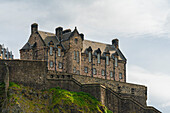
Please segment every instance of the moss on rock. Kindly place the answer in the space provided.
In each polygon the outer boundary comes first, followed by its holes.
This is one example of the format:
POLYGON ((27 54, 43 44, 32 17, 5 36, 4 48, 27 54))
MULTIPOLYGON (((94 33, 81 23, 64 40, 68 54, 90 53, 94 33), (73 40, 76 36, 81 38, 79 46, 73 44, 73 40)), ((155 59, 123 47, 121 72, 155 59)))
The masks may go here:
POLYGON ((8 110, 10 112, 23 112, 28 113, 32 112, 37 113, 48 113, 52 112, 59 113, 103 113, 112 113, 112 112, 108 110, 105 106, 100 103, 102 102, 97 101, 97 99, 90 95, 86 93, 82 92, 72 92, 58 88, 52 88, 48 90, 40 91, 41 90, 36 90, 30 87, 26 87, 22 85, 14 84, 16 83, 11 82, 9 88, 8 110))

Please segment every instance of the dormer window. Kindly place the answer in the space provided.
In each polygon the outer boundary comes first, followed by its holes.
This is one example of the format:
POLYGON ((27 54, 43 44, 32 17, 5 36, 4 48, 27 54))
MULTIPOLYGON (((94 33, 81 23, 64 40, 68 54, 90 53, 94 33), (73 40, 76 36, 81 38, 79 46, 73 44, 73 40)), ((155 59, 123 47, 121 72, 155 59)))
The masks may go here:
POLYGON ((109 65, 109 56, 106 56, 106 65, 109 65))
POLYGON ((58 56, 61 56, 61 50, 62 49, 58 48, 58 56))
POLYGON ((89 52, 89 62, 91 62, 92 55, 91 54, 93 53, 89 52))
POLYGON ((100 54, 98 52, 97 57, 98 61, 97 59, 98 65, 100 62, 100 54))
POLYGON ((118 64, 118 60, 116 56, 115 58, 115 65, 117 68, 118 64))
POLYGON ((50 47, 50 55, 53 55, 53 47, 50 47))

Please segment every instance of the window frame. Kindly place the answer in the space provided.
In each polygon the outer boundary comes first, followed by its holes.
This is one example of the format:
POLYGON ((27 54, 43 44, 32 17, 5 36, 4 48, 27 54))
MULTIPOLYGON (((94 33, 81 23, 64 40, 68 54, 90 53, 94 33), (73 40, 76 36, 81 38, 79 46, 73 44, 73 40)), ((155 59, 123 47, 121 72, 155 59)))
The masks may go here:
POLYGON ((88 73, 88 67, 84 67, 84 72, 87 73, 88 73))
POLYGON ((118 67, 118 59, 119 58, 115 57, 115 67, 118 67))
POLYGON ((106 56, 106 65, 109 65, 109 56, 106 56))
POLYGON ((61 56, 61 48, 58 48, 58 56, 61 56))
POLYGON ((121 75, 123 75, 120 71, 119 74, 119 79, 123 79, 123 76, 121 75))
POLYGON ((63 68, 63 63, 61 62, 58 63, 58 68, 61 69, 63 68))
POLYGON ((99 53, 97 55, 97 63, 100 64, 101 62, 101 58, 99 57, 101 57, 99 53))
POLYGON ((113 71, 110 71, 110 77, 113 78, 113 71), (112 74, 111 75, 111 73, 112 73, 112 74))
POLYGON ((96 68, 93 68, 93 74, 96 75, 97 75, 97 71, 96 68))
POLYGON ((53 60, 52 62, 51 60, 49 64, 51 69, 52 67, 53 69, 54 65, 53 60))
POLYGON ((53 54, 53 47, 51 45, 50 48, 49 54, 52 56, 53 54))
POLYGON ((88 53, 89 61, 90 62, 92 62, 92 52, 90 52, 88 53))
POLYGON ((79 63, 79 51, 77 51, 77 63, 79 63))
POLYGON ((76 51, 74 49, 74 60, 76 60, 76 51))
POLYGON ((103 68, 101 71, 101 75, 104 76, 105 76, 105 70, 103 68))

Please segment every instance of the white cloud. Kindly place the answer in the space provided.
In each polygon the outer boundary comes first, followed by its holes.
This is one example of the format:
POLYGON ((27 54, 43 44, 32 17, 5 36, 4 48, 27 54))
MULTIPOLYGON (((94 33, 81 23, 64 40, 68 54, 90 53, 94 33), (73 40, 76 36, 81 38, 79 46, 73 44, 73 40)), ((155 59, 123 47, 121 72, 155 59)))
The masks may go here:
POLYGON ((158 72, 154 72, 147 70, 142 67, 141 67, 134 65, 130 65, 128 68, 128 73, 129 71, 128 78, 128 82, 137 83, 135 84, 140 84, 144 85, 148 87, 148 105, 154 105, 154 107, 156 107, 161 110, 161 109, 165 109, 163 108, 167 107, 166 109, 170 108, 170 98, 169 93, 170 95, 170 90, 168 90, 168 88, 170 85, 170 76, 163 73, 158 72))

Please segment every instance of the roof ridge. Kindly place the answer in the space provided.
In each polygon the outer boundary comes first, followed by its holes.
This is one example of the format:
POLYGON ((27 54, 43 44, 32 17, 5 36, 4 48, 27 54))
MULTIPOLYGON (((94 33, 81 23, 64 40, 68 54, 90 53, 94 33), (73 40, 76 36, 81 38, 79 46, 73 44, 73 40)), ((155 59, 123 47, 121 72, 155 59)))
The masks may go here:
POLYGON ((103 44, 111 46, 111 44, 104 43, 95 41, 87 40, 83 40, 86 41, 92 42, 96 43, 103 44))

